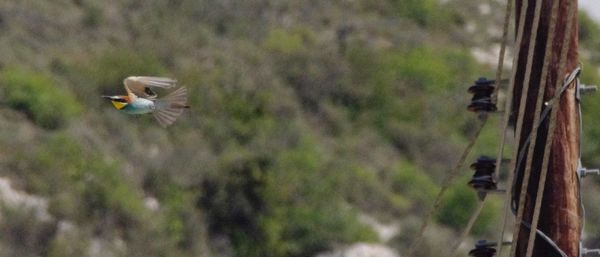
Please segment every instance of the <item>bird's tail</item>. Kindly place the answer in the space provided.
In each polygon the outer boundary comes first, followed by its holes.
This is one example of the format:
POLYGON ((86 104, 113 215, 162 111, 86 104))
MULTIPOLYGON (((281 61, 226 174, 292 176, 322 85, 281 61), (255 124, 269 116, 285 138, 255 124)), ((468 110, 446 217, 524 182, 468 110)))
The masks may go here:
POLYGON ((153 113, 153 115, 162 127, 166 127, 170 125, 183 113, 184 109, 191 108, 187 104, 187 90, 184 86, 179 88, 163 98, 155 100, 155 110, 153 113))

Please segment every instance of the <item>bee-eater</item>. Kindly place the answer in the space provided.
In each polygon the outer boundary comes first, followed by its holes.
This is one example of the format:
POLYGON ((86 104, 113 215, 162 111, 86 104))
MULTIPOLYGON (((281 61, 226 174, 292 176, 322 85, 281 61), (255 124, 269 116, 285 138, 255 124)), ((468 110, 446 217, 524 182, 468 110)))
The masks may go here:
POLYGON ((126 96, 101 96, 110 100, 115 108, 129 114, 139 114, 152 113, 155 118, 163 128, 170 125, 175 121, 177 117, 181 115, 184 109, 190 108, 187 104, 187 89, 184 87, 180 87, 168 95, 162 98, 157 98, 157 94, 150 87, 167 88, 172 88, 176 86, 177 81, 169 78, 159 77, 137 76, 130 76, 125 79, 123 83, 127 92, 126 96))

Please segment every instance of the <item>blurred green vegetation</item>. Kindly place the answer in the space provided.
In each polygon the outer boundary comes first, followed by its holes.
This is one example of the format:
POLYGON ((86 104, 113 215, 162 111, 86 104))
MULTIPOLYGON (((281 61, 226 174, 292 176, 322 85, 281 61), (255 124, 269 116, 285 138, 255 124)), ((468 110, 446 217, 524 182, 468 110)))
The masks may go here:
POLYGON ((63 125, 66 121, 75 117, 82 111, 82 107, 72 93, 65 88, 60 88, 46 75, 24 69, 14 68, 5 68, 0 73, 0 85, 3 89, 3 95, 6 102, 11 107, 25 112, 35 123, 44 128, 51 129, 55 129, 63 125))
MULTIPOLYGON (((473 14, 480 1, 399 1, 395 0, 307 1, 118 1, 99 5, 87 0, 58 3, 30 1, 0 3, 0 56, 0 92, 4 98, 0 112, 0 176, 9 178, 16 189, 48 200, 49 220, 38 220, 32 210, 2 205, 0 256, 100 256, 92 249, 100 249, 104 256, 309 256, 355 242, 383 242, 377 227, 365 221, 364 216, 401 229, 388 244, 403 253, 438 191, 442 180, 455 163, 479 121, 465 110, 470 97, 465 90, 477 77, 493 75, 493 67, 479 63, 471 54, 472 47, 480 47, 464 24, 503 18, 473 14), (137 117, 119 113, 99 95, 124 93, 121 80, 130 75, 170 76, 189 89, 191 109, 168 129, 159 128, 149 115, 137 117)), ((449 190, 431 233, 418 252, 424 256, 443 255, 476 206, 476 195, 465 183, 472 172, 465 168, 458 183, 449 190)), ((490 199, 474 228, 473 235, 493 235, 502 201, 490 199)), ((495 155, 497 118, 491 117, 470 160, 480 154, 495 155)), ((591 116, 600 108, 595 101, 584 99, 585 138, 600 136, 591 116)), ((590 48, 597 42, 600 29, 586 16, 582 16, 581 30, 582 44, 590 48)), ((592 70, 599 64, 594 49, 583 60, 585 70, 592 70)), ((584 144, 584 156, 594 156, 600 151, 599 144, 584 144)), ((594 72, 583 72, 583 80, 598 81, 594 72)))
MULTIPOLYGON (((477 196, 473 194, 473 190, 465 185, 467 184, 465 180, 462 180, 449 190, 448 194, 446 194, 443 200, 443 206, 436 215, 437 220, 442 224, 444 224, 458 230, 463 229, 474 211, 477 207, 478 203, 477 196), (455 207, 460 205, 460 208, 455 207)), ((472 233, 480 235, 495 228, 490 227, 497 218, 501 208, 497 201, 488 199, 472 229, 472 233)), ((494 196, 487 196, 490 198, 494 196)))
POLYGON ((457 20, 452 19, 456 14, 456 10, 449 9, 445 9, 444 3, 436 0, 391 0, 392 10, 400 15, 409 19, 415 22, 419 25, 431 29, 438 29, 446 27, 451 23, 455 22, 457 20))
POLYGON ((405 200, 411 202, 411 210, 422 213, 427 211, 428 206, 431 206, 439 188, 429 176, 409 162, 405 161, 401 161, 397 168, 397 169, 392 178, 392 187, 394 191, 403 195, 403 198, 411 200, 405 200))
MULTIPOLYGON (((593 49, 599 45, 600 41, 600 26, 585 12, 580 12, 578 18, 579 24, 578 24, 580 44, 587 49, 593 49)), ((599 61, 596 51, 590 51, 591 59, 595 62, 599 61)))
POLYGON ((93 151, 87 150, 79 143, 64 133, 53 135, 33 153, 32 170, 37 172, 26 173, 29 191, 41 195, 50 196, 52 200, 49 207, 53 215, 66 219, 81 222, 97 219, 109 219, 115 223, 126 227, 134 224, 144 211, 143 205, 140 197, 120 172, 118 164, 104 161, 101 156, 93 151))
MULTIPOLYGON (((582 97, 582 110, 584 123, 583 128, 584 132, 582 138, 586 143, 582 145, 584 157, 583 159, 590 162, 584 165, 599 165, 600 161, 594 158, 596 153, 600 152, 600 144, 592 139, 600 137, 600 124, 595 117, 594 113, 600 106, 600 102, 595 100, 593 95, 582 97)), ((591 19, 585 12, 580 12, 579 19, 580 40, 581 44, 595 50, 593 47, 598 45, 600 41, 600 26, 591 19)), ((582 68, 581 79, 582 83, 587 84, 596 84, 600 79, 597 68, 600 61, 597 50, 582 53, 581 64, 582 68)))
POLYGON ((162 63, 154 56, 152 52, 140 52, 123 49, 106 50, 98 54, 94 55, 82 62, 77 60, 70 61, 65 64, 66 76, 72 80, 75 84, 84 85, 74 89, 78 96, 83 98, 87 98, 91 95, 111 95, 124 94, 122 86, 123 80, 128 76, 132 76, 146 74, 164 74, 165 69, 162 63))

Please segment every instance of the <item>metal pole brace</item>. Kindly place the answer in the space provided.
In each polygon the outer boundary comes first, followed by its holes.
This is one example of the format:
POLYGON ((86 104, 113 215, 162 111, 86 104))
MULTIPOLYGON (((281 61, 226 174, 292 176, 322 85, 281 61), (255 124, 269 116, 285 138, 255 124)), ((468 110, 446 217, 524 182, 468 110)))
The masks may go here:
POLYGON ((600 175, 600 169, 590 169, 583 167, 582 162, 581 164, 581 159, 579 159, 578 164, 577 171, 576 171, 579 178, 583 178, 587 176, 588 175, 600 175))
POLYGON ((598 86, 596 85, 590 85, 580 84, 579 87, 579 93, 583 95, 587 94, 591 94, 597 92, 598 90, 598 86))
POLYGON ((592 256, 600 256, 600 249, 595 249, 581 248, 581 252, 580 255, 581 257, 592 256))
POLYGON ((483 201, 487 195, 488 194, 505 194, 507 190, 503 189, 478 189, 476 190, 478 197, 479 201, 483 201))
POLYGON ((600 169, 592 169, 582 168, 577 172, 579 172, 581 177, 584 177, 591 174, 592 175, 600 175, 600 169))

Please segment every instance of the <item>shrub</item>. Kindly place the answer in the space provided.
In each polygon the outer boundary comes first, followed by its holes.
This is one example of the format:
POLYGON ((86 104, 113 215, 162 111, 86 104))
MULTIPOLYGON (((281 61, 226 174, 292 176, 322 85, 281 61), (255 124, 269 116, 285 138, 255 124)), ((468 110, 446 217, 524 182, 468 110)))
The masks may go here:
POLYGON ((76 141, 64 134, 58 134, 52 136, 38 149, 32 155, 32 171, 25 174, 30 190, 38 194, 50 196, 52 200, 50 206, 51 212, 56 216, 77 221, 108 218, 112 219, 118 224, 124 226, 134 225, 143 213, 144 209, 141 199, 133 188, 121 174, 117 163, 106 163, 100 154, 84 148, 76 141))
POLYGON ((275 256, 309 256, 329 248, 336 243, 348 243, 358 241, 370 241, 376 238, 375 234, 363 224, 358 223, 356 214, 349 206, 345 206, 341 195, 336 194, 335 183, 331 180, 334 176, 325 173, 323 156, 320 148, 311 138, 303 138, 297 147, 281 153, 270 170, 272 172, 264 192, 267 202, 267 215, 261 219, 261 223, 265 228, 269 250, 275 256))
POLYGON ((325 174, 323 154, 313 140, 303 138, 297 146, 287 149, 282 149, 270 157, 247 151, 241 151, 231 155, 234 159, 226 161, 224 175, 208 180, 203 186, 206 191, 201 202, 208 211, 209 220, 213 231, 227 234, 231 239, 238 256, 309 256, 331 247, 335 244, 374 240, 376 236, 368 227, 358 222, 355 212, 345 204, 341 195, 337 194, 329 175, 325 174))
POLYGON ((337 86, 337 80, 339 64, 335 58, 331 58, 332 51, 325 45, 317 44, 316 35, 313 31, 305 27, 300 26, 288 29, 276 28, 271 30, 263 43, 263 47, 268 51, 276 66, 274 67, 280 78, 294 89, 296 95, 303 107, 311 111, 315 111, 319 109, 320 103, 330 95, 332 90, 337 86))
POLYGON ((283 54, 290 54, 297 53, 304 49, 305 40, 306 36, 301 33, 296 32, 289 32, 283 29, 279 28, 270 31, 265 40, 264 43, 265 48, 269 50, 283 54))
MULTIPOLYGON (((420 89, 430 93, 442 92, 452 86, 453 78, 455 75, 451 70, 452 65, 443 56, 448 53, 438 52, 430 48, 416 48, 408 51, 389 55, 383 59, 383 64, 386 69, 394 69, 401 80, 405 82, 409 86, 417 90, 420 89)), ((392 70, 386 70, 388 73, 392 70)))
POLYGON ((76 257, 87 256, 90 246, 90 241, 89 239, 91 236, 89 232, 85 230, 68 223, 63 223, 61 229, 59 224, 59 228, 49 244, 47 251, 47 256, 52 257, 76 257))
POLYGON ((103 9, 95 5, 86 5, 84 8, 84 13, 82 21, 82 23, 85 27, 89 28, 93 28, 97 27, 102 23, 103 19, 103 9))
POLYGON ((427 210, 431 204, 439 188, 432 180, 429 175, 407 161, 403 159, 394 172, 392 180, 393 180, 392 185, 393 190, 400 193, 410 200, 412 209, 422 213, 427 210))
POLYGON ((452 49, 440 50, 425 46, 416 48, 400 49, 391 49, 377 53, 358 47, 351 49, 349 59, 354 87, 361 88, 356 98, 365 100, 354 102, 350 107, 352 111, 351 115, 362 120, 363 123, 372 124, 387 136, 391 136, 389 129, 398 125, 423 126, 425 122, 433 123, 426 128, 432 130, 436 128, 445 129, 459 126, 462 119, 458 119, 449 113, 457 112, 464 113, 464 107, 458 106, 453 102, 454 93, 457 89, 461 90, 460 95, 463 96, 467 87, 462 84, 471 79, 465 74, 473 74, 477 69, 476 63, 468 52, 452 49), (439 111, 447 113, 449 115, 438 115, 439 111))
MULTIPOLYGON (((477 207, 478 203, 476 194, 471 188, 467 186, 465 181, 461 180, 457 185, 451 188, 446 194, 442 201, 444 205, 440 209, 436 216, 437 221, 456 230, 462 230, 477 207)), ((486 232, 496 217, 499 207, 496 202, 485 201, 489 203, 484 208, 479 216, 477 221, 472 228, 472 233, 479 234, 486 232)))
POLYGON ((96 97, 99 93, 110 94, 115 94, 124 93, 123 85, 122 81, 129 76, 159 76, 164 74, 164 68, 161 63, 152 53, 138 52, 126 49, 115 49, 103 52, 92 58, 82 65, 78 63, 74 63, 76 70, 80 70, 77 75, 80 82, 77 91, 82 97, 88 97, 93 94, 95 99, 100 97, 96 97))
POLYGON ((413 20, 420 25, 424 26, 430 24, 433 20, 435 13, 437 5, 436 0, 397 0, 393 1, 398 11, 401 16, 406 17, 413 20))
POLYGON ((456 19, 456 13, 454 13, 452 9, 444 8, 439 0, 393 0, 392 3, 395 8, 394 9, 398 14, 399 16, 404 17, 413 21, 420 26, 429 28, 448 29, 448 26, 460 21, 456 19))
POLYGON ((170 241, 177 245, 181 246, 186 249, 191 249, 198 248, 199 245, 197 232, 201 230, 198 218, 194 213, 195 209, 195 202, 197 198, 196 193, 179 185, 167 174, 157 172, 153 172, 145 176, 144 183, 144 187, 145 191, 156 197, 161 204, 162 219, 165 233, 170 241))
POLYGON ((0 215, 3 217, 0 220, 0 232, 2 235, 2 242, 8 244, 3 244, 0 253, 6 256, 42 256, 46 248, 50 243, 52 236, 56 231, 56 223, 49 220, 40 220, 38 211, 34 209, 23 206, 7 206, 0 201, 0 215))
MULTIPOLYGON (((595 99, 598 96, 583 96, 581 102, 582 118, 584 122, 583 127, 583 134, 581 135, 582 139, 585 143, 581 145, 582 147, 582 153, 584 157, 582 159, 589 162, 583 164, 594 166, 600 165, 600 161, 596 158, 600 152, 600 144, 595 140, 590 139, 600 138, 600 120, 596 119, 596 114, 600 109, 600 102, 595 99)), ((594 84, 600 82, 600 76, 595 72, 591 72, 595 67, 589 61, 583 60, 582 63, 582 67, 584 67, 581 77, 581 81, 587 84, 594 84)))
POLYGON ((13 108, 24 112, 38 125, 44 128, 51 129, 55 129, 61 126, 69 119, 75 117, 80 113, 82 108, 80 104, 70 92, 55 85, 51 79, 45 75, 22 69, 11 68, 0 71, 0 85, 3 89, 5 98, 8 104, 13 108))
POLYGON ((600 40, 600 26, 584 11, 579 12, 579 39, 582 44, 583 45, 590 49, 594 49, 597 44, 600 40))

